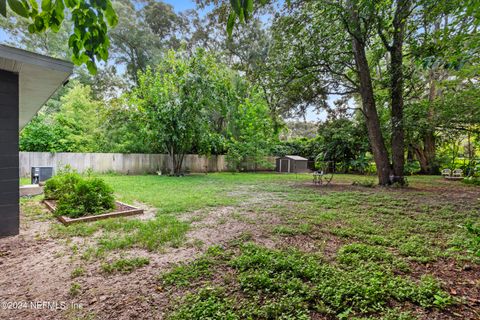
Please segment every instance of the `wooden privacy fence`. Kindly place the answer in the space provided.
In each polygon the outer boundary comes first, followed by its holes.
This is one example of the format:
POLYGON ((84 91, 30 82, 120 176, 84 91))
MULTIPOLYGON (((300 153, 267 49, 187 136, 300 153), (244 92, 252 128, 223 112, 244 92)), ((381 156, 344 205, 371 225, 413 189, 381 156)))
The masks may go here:
MULTIPOLYGON (((113 172, 125 174, 135 174, 154 173, 160 170, 164 173, 168 173, 170 161, 169 156, 165 154, 131 154, 109 153, 60 153, 38 152, 20 152, 19 156, 20 172, 20 177, 29 177, 32 166, 51 166, 58 169, 68 165, 79 172, 85 172, 88 168, 100 173, 113 172)), ((194 154, 190 154, 185 156, 183 164, 183 170, 189 171, 195 173, 228 171, 226 158, 225 155, 214 155, 207 157, 194 154)), ((272 165, 256 165, 253 163, 246 163, 242 166, 247 170, 272 170, 275 163, 275 157, 268 157, 263 160, 272 165)))

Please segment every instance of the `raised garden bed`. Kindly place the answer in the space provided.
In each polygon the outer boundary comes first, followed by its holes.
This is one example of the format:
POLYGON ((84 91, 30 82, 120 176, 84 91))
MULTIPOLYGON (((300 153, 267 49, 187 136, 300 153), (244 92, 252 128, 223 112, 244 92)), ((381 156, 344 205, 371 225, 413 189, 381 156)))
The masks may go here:
MULTIPOLYGON (((95 221, 103 219, 141 214, 143 214, 144 210, 136 208, 130 205, 117 201, 115 203, 115 209, 112 211, 107 213, 96 215, 91 215, 78 218, 71 218, 64 216, 57 216, 57 219, 65 225, 69 225, 74 223, 95 221)), ((54 212, 56 208, 56 200, 43 200, 44 203, 51 212, 54 212)))

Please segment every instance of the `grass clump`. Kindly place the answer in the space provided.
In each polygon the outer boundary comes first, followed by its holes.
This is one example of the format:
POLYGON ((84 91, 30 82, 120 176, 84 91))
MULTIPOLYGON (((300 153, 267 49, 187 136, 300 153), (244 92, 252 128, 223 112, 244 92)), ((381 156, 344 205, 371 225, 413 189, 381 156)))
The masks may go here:
POLYGON ((150 262, 148 258, 144 257, 137 257, 133 258, 123 258, 115 261, 111 263, 103 263, 101 267, 103 272, 111 274, 116 272, 125 273, 130 273, 135 270, 149 264, 150 262))
POLYGON ((134 219, 123 219, 99 221, 97 225, 97 229, 101 229, 105 232, 98 241, 98 246, 104 250, 111 250, 124 249, 134 247, 144 248, 150 251, 159 250, 163 245, 168 244, 174 246, 178 246, 183 241, 185 234, 189 228, 189 224, 178 220, 174 217, 170 216, 157 216, 155 219, 146 221, 134 219))
POLYGON ((211 267, 213 266, 213 261, 207 257, 202 257, 189 264, 181 264, 176 266, 170 271, 161 275, 160 276, 160 280, 166 285, 187 286, 193 281, 201 277, 210 276, 212 273, 211 267))
POLYGON ((72 280, 73 279, 81 276, 85 274, 85 269, 82 267, 77 267, 72 271, 71 276, 72 280))
POLYGON ((183 263, 176 266, 168 272, 164 273, 159 276, 160 281, 165 285, 174 285, 182 287, 186 287, 194 281, 201 278, 212 276, 212 267, 217 264, 225 258, 224 256, 225 250, 218 246, 214 246, 209 248, 205 254, 199 258, 190 263, 183 263))
POLYGON ((189 228, 189 223, 180 221, 176 217, 169 215, 159 215, 153 219, 144 221, 137 219, 131 219, 119 218, 102 220, 90 223, 74 224, 67 226, 56 224, 51 227, 50 232, 51 236, 55 238, 82 237, 90 237, 94 238, 96 242, 96 249, 103 252, 108 251, 126 249, 134 247, 142 248, 151 251, 155 251, 161 249, 164 245, 178 246, 182 243, 189 228), (98 231, 102 231, 99 235, 98 231))
POLYGON ((114 208, 115 204, 113 193, 113 189, 101 179, 97 177, 84 177, 68 167, 67 167, 46 182, 44 190, 46 199, 57 200, 55 214, 67 216, 71 218, 76 218, 88 215, 102 214, 114 208))
POLYGON ((343 246, 338 252, 337 257, 338 262, 345 268, 357 268, 362 265, 371 264, 386 269, 393 270, 408 271, 409 268, 407 263, 395 257, 392 253, 388 252, 383 248, 366 244, 355 243, 343 246))
POLYGON ((210 319, 238 320, 242 319, 235 311, 234 307, 236 303, 234 299, 228 298, 225 293, 221 288, 207 288, 209 287, 201 289, 194 294, 189 294, 184 298, 180 307, 167 318, 171 320, 210 319))
POLYGON ((297 226, 286 226, 280 225, 273 228, 273 232, 276 234, 286 236, 293 236, 303 234, 307 234, 311 231, 312 227, 311 225, 307 224, 301 224, 297 226))
POLYGON ((70 287, 69 292, 70 296, 74 297, 78 296, 81 292, 81 285, 79 283, 73 282, 70 287))

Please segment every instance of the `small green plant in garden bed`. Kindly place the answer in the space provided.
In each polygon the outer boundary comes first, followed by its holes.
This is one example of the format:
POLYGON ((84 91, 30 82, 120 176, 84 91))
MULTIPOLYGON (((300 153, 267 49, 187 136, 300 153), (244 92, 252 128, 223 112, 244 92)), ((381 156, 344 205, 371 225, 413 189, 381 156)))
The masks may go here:
POLYGON ((121 259, 115 261, 111 263, 105 263, 101 265, 102 270, 106 273, 115 273, 113 272, 129 273, 133 271, 150 263, 149 259, 145 257, 137 257, 133 258, 129 258, 121 259))
POLYGON ((88 176, 84 177, 67 167, 46 182, 44 191, 46 199, 52 200, 56 200, 56 207, 55 214, 72 218, 76 218, 88 215, 102 214, 115 208, 115 202, 113 194, 113 189, 109 186, 100 178, 88 176))

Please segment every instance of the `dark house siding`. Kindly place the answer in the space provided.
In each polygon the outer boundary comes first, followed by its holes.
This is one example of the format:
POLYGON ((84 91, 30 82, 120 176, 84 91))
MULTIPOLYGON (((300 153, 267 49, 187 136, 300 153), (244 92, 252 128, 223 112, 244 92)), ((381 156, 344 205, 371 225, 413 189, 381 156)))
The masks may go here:
POLYGON ((19 94, 18 75, 10 72, 0 70, 0 237, 18 234, 19 230, 19 161, 18 144, 19 122, 19 94))

